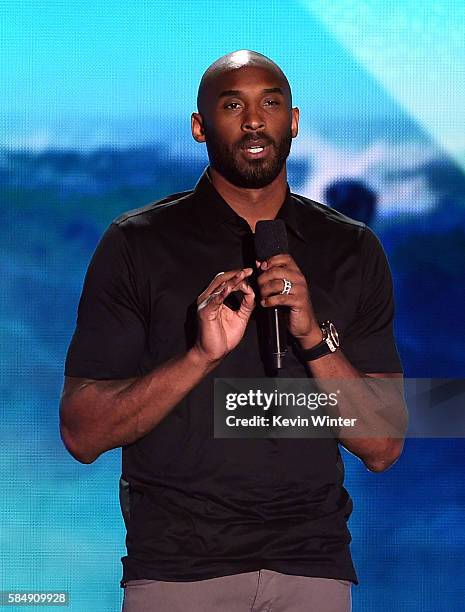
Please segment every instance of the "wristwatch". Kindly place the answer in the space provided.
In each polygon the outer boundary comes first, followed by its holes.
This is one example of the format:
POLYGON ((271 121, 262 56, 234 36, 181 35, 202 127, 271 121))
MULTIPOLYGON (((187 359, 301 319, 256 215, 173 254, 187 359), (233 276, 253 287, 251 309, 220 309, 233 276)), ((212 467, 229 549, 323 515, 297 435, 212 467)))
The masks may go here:
POLYGON ((312 348, 306 349, 298 348, 298 352, 301 358, 307 361, 312 361, 330 353, 334 353, 339 347, 339 337, 336 329, 333 323, 329 321, 321 322, 320 326, 323 336, 322 341, 312 348))

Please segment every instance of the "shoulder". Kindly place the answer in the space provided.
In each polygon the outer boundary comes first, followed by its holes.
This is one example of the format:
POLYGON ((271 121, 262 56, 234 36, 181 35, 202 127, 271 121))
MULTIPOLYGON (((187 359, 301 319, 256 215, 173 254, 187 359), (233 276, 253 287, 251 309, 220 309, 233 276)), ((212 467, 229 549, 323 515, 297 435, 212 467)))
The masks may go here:
POLYGON ((298 223, 301 230, 310 241, 320 243, 325 242, 330 245, 333 253, 339 252, 352 253, 356 254, 362 266, 370 266, 379 261, 387 265, 386 254, 379 238, 373 230, 364 223, 351 218, 330 207, 312 200, 304 196, 292 193, 291 196, 296 207, 298 223))
POLYGON ((304 233, 312 240, 319 239, 317 240, 335 241, 360 247, 365 242, 366 238, 370 239, 375 236, 371 229, 367 227, 364 223, 351 218, 330 207, 298 194, 291 193, 292 200, 294 204, 300 229, 304 233))
POLYGON ((163 229, 168 229, 186 215, 192 203, 193 190, 189 190, 170 195, 141 207, 127 211, 121 214, 112 221, 113 225, 118 227, 125 232, 131 232, 147 228, 160 227, 163 229))
POLYGON ((313 223, 317 223, 333 229, 357 233, 362 233, 368 228, 365 224, 349 217, 330 207, 298 194, 291 193, 292 198, 298 210, 302 217, 313 223))

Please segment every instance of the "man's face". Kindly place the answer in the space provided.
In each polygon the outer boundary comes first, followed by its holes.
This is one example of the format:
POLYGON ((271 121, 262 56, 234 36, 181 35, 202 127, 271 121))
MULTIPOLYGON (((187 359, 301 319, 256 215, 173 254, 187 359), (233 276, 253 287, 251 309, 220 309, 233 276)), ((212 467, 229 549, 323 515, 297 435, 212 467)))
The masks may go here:
POLYGON ((291 109, 289 95, 284 83, 279 74, 271 69, 262 67, 244 67, 220 74, 209 87, 206 107, 199 119, 199 134, 194 134, 195 139, 206 142, 211 166, 234 185, 246 188, 259 188, 270 184, 280 173, 289 154, 292 138, 297 135, 298 119, 298 109, 291 109))

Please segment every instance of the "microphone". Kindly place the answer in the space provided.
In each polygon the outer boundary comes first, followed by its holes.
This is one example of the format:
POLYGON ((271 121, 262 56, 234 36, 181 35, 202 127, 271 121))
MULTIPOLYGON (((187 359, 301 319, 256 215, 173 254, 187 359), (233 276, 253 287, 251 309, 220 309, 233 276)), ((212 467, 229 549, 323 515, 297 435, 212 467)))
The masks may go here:
MULTIPOLYGON (((284 308, 283 306, 264 309, 266 318, 264 329, 264 357, 269 367, 274 370, 283 369, 285 357, 287 350, 287 328, 284 308)), ((265 220, 256 222, 255 235, 255 245, 256 259, 261 262, 272 256, 283 253, 288 253, 288 241, 285 223, 280 219, 274 220, 265 220)))

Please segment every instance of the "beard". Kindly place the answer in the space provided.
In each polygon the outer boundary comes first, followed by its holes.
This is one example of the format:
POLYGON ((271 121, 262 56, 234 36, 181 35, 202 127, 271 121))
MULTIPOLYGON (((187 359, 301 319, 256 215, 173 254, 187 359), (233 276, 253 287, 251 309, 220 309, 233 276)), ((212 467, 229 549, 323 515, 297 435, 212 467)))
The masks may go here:
POLYGON ((252 189, 261 188, 267 186, 279 175, 290 152, 292 137, 290 129, 288 133, 278 142, 262 133, 254 135, 256 140, 260 139, 270 146, 270 152, 265 159, 247 160, 241 155, 241 151, 246 145, 251 146, 254 140, 249 136, 234 144, 229 146, 225 144, 215 135, 214 131, 205 127, 206 145, 211 166, 231 183, 239 187, 252 189))

